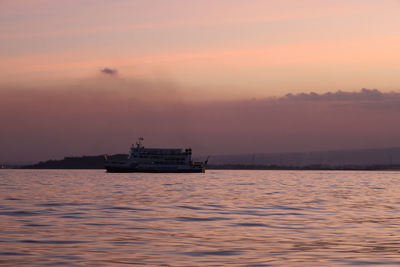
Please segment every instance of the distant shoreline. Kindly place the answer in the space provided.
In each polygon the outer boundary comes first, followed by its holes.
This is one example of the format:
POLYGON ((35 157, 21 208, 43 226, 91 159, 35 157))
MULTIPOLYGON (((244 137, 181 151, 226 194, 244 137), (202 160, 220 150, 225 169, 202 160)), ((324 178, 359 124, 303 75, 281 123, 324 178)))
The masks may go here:
MULTIPOLYGON (((299 170, 332 171, 400 171, 400 165, 376 165, 356 166, 352 165, 338 166, 320 166, 316 165, 304 166, 288 166, 266 165, 256 165, 234 164, 226 164, 224 165, 210 165, 206 167, 206 170, 291 170, 295 171, 299 170)), ((0 170, 12 169, 29 170, 101 170, 105 168, 102 166, 70 166, 45 166, 48 164, 34 164, 36 165, 20 166, 3 166, 0 170)))
POLYGON ((353 165, 337 166, 316 165, 300 166, 288 166, 266 165, 252 165, 232 164, 227 165, 212 165, 207 167, 207 169, 213 170, 332 170, 355 171, 400 171, 400 165, 373 165, 357 166, 353 165))
MULTIPOLYGON (((400 171, 400 166, 339 166, 335 167, 301 166, 247 166, 239 165, 219 166, 215 165, 206 167, 206 170, 271 170, 304 171, 400 171)), ((76 168, 72 167, 66 168, 61 167, 59 168, 48 168, 42 167, 40 168, 28 166, 11 166, 9 167, 4 167, 0 168, 0 172, 2 170, 106 170, 103 168, 89 168, 91 167, 83 168, 76 168)))
MULTIPOLYGON (((298 153, 274 154, 267 154, 261 155, 251 154, 247 155, 215 156, 211 157, 211 161, 206 168, 210 170, 332 170, 377 171, 400 171, 400 148, 387 150, 383 149, 369 150, 349 151, 298 153), (386 158, 391 160, 385 161, 386 158)), ((66 157, 60 160, 49 160, 30 165, 4 164, 0 164, 0 169, 83 169, 104 169, 105 160, 104 155, 97 155, 93 156, 66 157)), ((108 158, 117 161, 124 161, 129 156, 126 154, 117 154, 108 156, 108 158)))

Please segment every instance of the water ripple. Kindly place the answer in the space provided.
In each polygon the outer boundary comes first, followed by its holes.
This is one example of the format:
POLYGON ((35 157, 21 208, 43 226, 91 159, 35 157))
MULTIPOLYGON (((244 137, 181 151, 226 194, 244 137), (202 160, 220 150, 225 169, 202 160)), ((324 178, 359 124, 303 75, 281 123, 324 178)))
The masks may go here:
POLYGON ((178 221, 189 221, 187 222, 194 221, 192 222, 197 221, 199 222, 204 221, 217 221, 226 220, 230 220, 229 218, 221 217, 176 217, 178 218, 174 218, 178 221))
POLYGON ((51 244, 55 245, 70 244, 76 244, 89 243, 89 241, 73 240, 21 240, 18 242, 22 243, 39 244, 51 244))
POLYGON ((203 174, 112 174, 98 170, 0 170, 0 214, 0 266, 119 266, 123 265, 152 266, 329 266, 399 265, 400 239, 400 176, 398 172, 244 171, 209 171, 203 174))
POLYGON ((214 256, 228 256, 239 255, 243 253, 241 251, 225 250, 218 250, 216 251, 200 251, 184 252, 183 254, 191 256, 199 257, 214 256))

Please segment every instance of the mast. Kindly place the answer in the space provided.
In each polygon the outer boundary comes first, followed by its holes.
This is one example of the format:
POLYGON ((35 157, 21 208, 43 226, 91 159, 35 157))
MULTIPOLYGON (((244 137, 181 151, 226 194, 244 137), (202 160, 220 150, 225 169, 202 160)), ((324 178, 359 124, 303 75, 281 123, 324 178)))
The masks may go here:
POLYGON ((136 145, 138 149, 144 146, 142 146, 142 141, 145 139, 143 137, 139 137, 138 140, 138 142, 136 142, 136 145))

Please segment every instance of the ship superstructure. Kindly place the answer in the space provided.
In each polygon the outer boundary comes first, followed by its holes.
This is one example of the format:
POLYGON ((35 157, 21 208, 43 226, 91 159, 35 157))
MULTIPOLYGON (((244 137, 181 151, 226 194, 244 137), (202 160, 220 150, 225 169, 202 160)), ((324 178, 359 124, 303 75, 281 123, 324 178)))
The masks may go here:
POLYGON ((192 151, 190 148, 184 149, 180 149, 172 148, 174 149, 160 148, 145 148, 142 144, 143 138, 139 138, 137 142, 131 146, 131 147, 127 161, 113 161, 106 159, 105 167, 108 172, 204 172, 208 159, 204 162, 192 162, 192 151))

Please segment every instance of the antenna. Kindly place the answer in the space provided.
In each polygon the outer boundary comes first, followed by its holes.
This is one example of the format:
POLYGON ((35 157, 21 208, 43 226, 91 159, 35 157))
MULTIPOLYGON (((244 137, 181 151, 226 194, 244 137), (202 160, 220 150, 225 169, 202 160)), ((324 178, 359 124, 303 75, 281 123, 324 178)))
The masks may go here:
POLYGON ((208 159, 209 161, 210 156, 208 156, 204 163, 205 167, 208 163, 208 159))
POLYGON ((143 137, 139 137, 138 140, 137 144, 136 142, 137 148, 141 148, 142 147, 142 143, 141 142, 145 139, 143 137))

